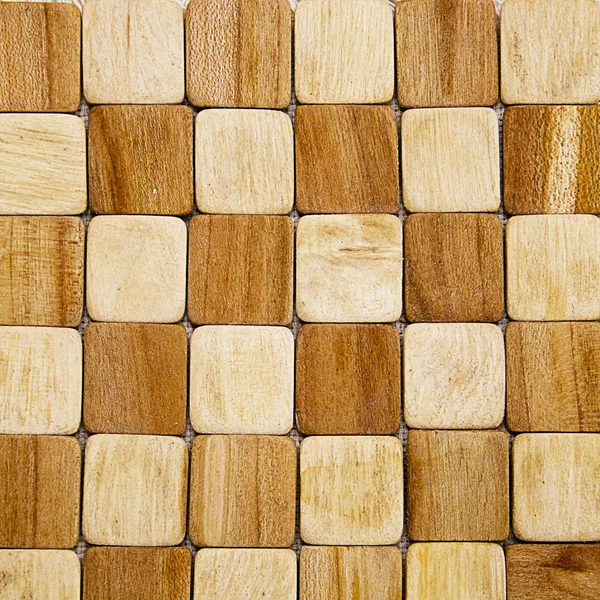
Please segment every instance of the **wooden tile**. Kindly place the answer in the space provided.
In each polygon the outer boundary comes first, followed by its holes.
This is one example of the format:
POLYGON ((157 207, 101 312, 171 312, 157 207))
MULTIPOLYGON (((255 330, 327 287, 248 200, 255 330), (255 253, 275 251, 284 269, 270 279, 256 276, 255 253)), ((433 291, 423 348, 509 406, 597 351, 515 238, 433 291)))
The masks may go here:
POLYGON ((187 230, 184 222, 174 217, 140 216, 100 216, 92 219, 88 228, 86 289, 88 310, 92 319, 102 321, 175 322, 183 317, 185 309, 187 230))
POLYGON ((504 200, 505 210, 512 214, 565 213, 600 213, 600 198, 597 193, 600 182, 600 106, 519 106, 507 108, 503 118, 504 200))
POLYGON ((0 362, 2 375, 0 379, 0 434, 73 434, 79 428, 81 413, 83 355, 81 337, 76 330, 64 328, 20 327, 0 327, 0 362))
POLYGON ((85 330, 85 374, 84 419, 86 430, 96 433, 148 434, 183 435, 186 425, 187 382, 187 336, 184 327, 176 325, 141 324, 135 323, 90 323, 85 330))
POLYGON ((554 542, 600 541, 600 434, 542 433, 520 435, 515 438, 512 451, 513 469, 513 513, 512 518, 515 535, 525 541, 554 542))
POLYGON ((486 108, 453 108, 449 109, 427 109, 406 111, 402 117, 402 149, 403 203, 410 212, 496 212, 500 204, 500 167, 498 119, 494 110, 486 108))
POLYGON ((292 210, 294 199, 294 148, 292 124, 288 114, 279 111, 214 109, 200 112, 196 119, 195 176, 197 205, 200 211, 210 213, 239 214, 287 214, 292 210))
POLYGON ((540 215, 514 217, 508 220, 506 231, 506 253, 507 275, 506 280, 507 312, 512 320, 542 321, 595 320, 600 318, 600 296, 597 292, 600 285, 600 219, 591 215, 540 215))
POLYGON ((324 322, 391 322, 399 319, 402 308, 402 227, 399 219, 391 215, 321 215, 302 217, 297 227, 296 298, 298 315, 303 321, 324 322))
POLYGON ((197 436, 193 441, 189 527, 191 541, 198 546, 283 547, 292 545, 295 531, 296 469, 296 449, 293 440, 288 437, 262 436, 214 436, 197 436))
POLYGON ((462 322, 499 321, 504 309, 504 265, 502 226, 499 218, 495 215, 473 214, 420 214, 409 216, 405 222, 405 292, 406 314, 409 321, 433 321, 462 322))
POLYGON ((394 44, 393 9, 383 0, 306 0, 297 6, 294 19, 295 39, 295 91, 299 102, 309 104, 382 104, 391 100, 394 90, 394 44))
POLYGON ((188 288, 188 312, 190 320, 197 324, 224 324, 289 325, 292 320, 293 280, 293 239, 294 235, 292 221, 286 217, 254 216, 202 216, 193 217, 190 226, 188 288))
POLYGON ((590 0, 556 0, 550 4, 544 0, 508 0, 502 4, 501 19, 501 70, 502 74, 501 93, 504 104, 591 104, 600 101, 600 7, 597 2, 590 0))
POLYGON ((79 443, 73 437, 49 436, 13 436, 1 435, 0 440, 0 548, 71 548, 75 546, 79 536, 81 449, 79 443))
POLYGON ((206 326, 195 330, 191 340, 190 384, 190 417, 193 428, 200 433, 245 434, 287 434, 293 426, 294 402, 294 340, 291 330, 281 327, 249 326, 206 326))
POLYGON ((3 292, 0 296, 0 324, 9 325, 64 326, 75 327, 81 322, 83 311, 84 247, 85 228, 81 219, 73 217, 0 217, 0 288, 3 292))
POLYGON ((394 326, 376 325, 305 325, 299 330, 297 340, 296 383, 296 419, 299 430, 305 435, 324 434, 344 434, 348 435, 365 434, 390 434, 396 432, 400 425, 400 347, 398 330, 394 326))
POLYGON ((405 0, 396 4, 397 85, 399 105, 407 107, 490 106, 496 103, 498 96, 498 70, 496 14, 492 0, 405 0))
POLYGON ((409 325, 404 334, 404 410, 405 420, 409 427, 429 429, 484 429, 498 427, 504 418, 505 392, 505 364, 504 339, 501 329, 495 325, 470 323, 424 324, 409 325))
POLYGON ((332 436, 328 437, 308 437, 302 442, 300 456, 300 532, 303 541, 308 544, 339 545, 375 545, 396 544, 402 535, 403 523, 403 471, 401 442, 395 437, 332 436))
POLYGON ((193 180, 193 113, 189 107, 179 106, 98 106, 91 110, 89 116, 89 177, 91 209, 96 213, 175 215, 185 215, 192 212, 194 199, 193 180))
POLYGON ((509 486, 508 435, 502 431, 414 431, 409 431, 408 446, 408 460, 409 478, 408 493, 409 535, 411 539, 426 541, 491 541, 507 539, 509 532, 509 486))

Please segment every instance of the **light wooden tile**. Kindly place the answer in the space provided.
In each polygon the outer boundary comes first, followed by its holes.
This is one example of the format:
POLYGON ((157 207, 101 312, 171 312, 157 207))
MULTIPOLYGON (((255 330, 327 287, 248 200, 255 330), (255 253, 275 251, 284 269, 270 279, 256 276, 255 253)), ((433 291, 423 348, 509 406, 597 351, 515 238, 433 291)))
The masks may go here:
POLYGON ((341 545, 375 545, 396 544, 402 535, 403 523, 403 479, 402 446, 396 437, 353 436, 323 437, 308 437, 302 442, 300 456, 300 530, 303 541, 308 544, 341 545))
POLYGON ((303 0, 296 8, 294 21, 295 33, 295 92, 300 103, 315 104, 382 104, 391 100, 394 90, 394 39, 393 10, 385 0, 303 0))
POLYGON ((196 199, 199 210, 208 213, 237 214, 288 214, 292 209, 294 198, 294 148, 292 124, 288 114, 278 111, 250 110, 215 110, 201 111, 196 119, 195 134, 195 171, 196 199))
POLYGON ((89 438, 86 445, 84 479, 82 531, 87 543, 99 545, 156 546, 178 545, 183 539, 186 529, 186 516, 188 468, 188 453, 186 444, 182 438, 162 436, 96 435, 89 438))
POLYGON ((324 322, 391 322, 399 319, 402 308, 402 227, 399 219, 391 215, 319 215, 302 217, 299 221, 296 236, 297 251, 296 268, 296 298, 298 315, 303 321, 324 322))
POLYGON ((507 274, 506 282, 507 310, 509 317, 515 320, 546 321, 595 320, 600 318, 600 295, 597 290, 600 285, 600 219, 590 215, 540 215, 514 217, 509 219, 506 230, 506 252, 507 274))

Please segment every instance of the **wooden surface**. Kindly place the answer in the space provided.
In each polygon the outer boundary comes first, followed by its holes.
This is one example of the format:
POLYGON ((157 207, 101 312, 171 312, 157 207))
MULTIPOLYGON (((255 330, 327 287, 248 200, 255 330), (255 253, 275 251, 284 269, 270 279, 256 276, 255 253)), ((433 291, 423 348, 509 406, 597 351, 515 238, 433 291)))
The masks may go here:
POLYGON ((420 214, 409 216, 404 224, 405 246, 405 308, 408 321, 444 321, 448 322, 475 321, 498 321, 502 316, 504 308, 504 267, 502 225, 498 216, 478 214, 420 214))
POLYGON ((401 442, 396 437, 354 436, 316 436, 303 439, 300 454, 300 531, 302 539, 306 544, 341 545, 382 545, 399 543, 403 528, 403 471, 401 442))
POLYGON ((192 543, 198 546, 283 547, 292 546, 295 531, 296 469, 296 449, 293 440, 288 437, 262 436, 198 436, 194 439, 192 454, 189 532, 192 543))
POLYGON ((325 434, 343 434, 347 435, 366 434, 391 434, 397 431, 400 425, 400 347, 398 330, 393 326, 373 325, 306 325, 300 328, 297 338, 296 379, 296 419, 298 428, 304 435, 325 434))
POLYGON ((87 431, 95 433, 184 435, 186 425, 187 381, 187 336, 184 326, 129 323, 89 323, 84 333, 85 355, 84 420, 87 431))

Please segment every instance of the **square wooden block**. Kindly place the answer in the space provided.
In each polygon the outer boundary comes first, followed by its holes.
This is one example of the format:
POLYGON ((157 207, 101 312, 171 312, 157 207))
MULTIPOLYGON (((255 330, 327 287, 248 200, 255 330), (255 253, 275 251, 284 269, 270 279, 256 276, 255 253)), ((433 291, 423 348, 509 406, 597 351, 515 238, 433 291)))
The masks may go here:
POLYGON ((89 112, 89 171, 90 205, 93 212, 103 214, 132 214, 185 215, 192 212, 194 200, 193 179, 193 113, 189 107, 179 106, 97 106, 89 112))
POLYGON ((412 540, 433 541, 493 541, 507 539, 509 532, 509 462, 508 435, 502 431, 413 431, 408 432, 408 460, 409 478, 408 493, 409 535, 412 540))
POLYGON ((76 327, 80 324, 83 313, 84 265, 84 248, 85 228, 82 220, 75 217, 0 217, 0 325, 23 325, 76 327))
POLYGON ((396 4, 397 81, 398 101, 402 107, 490 106, 496 103, 498 96, 498 68, 496 14, 493 0, 405 0, 396 4))
POLYGON ((195 179, 197 204, 200 211, 208 213, 239 214, 287 214, 292 210, 294 199, 294 147, 292 123, 288 115, 280 111, 216 109, 201 111, 196 119, 195 134, 195 179))
POLYGON ((298 5, 295 11, 294 27, 295 31, 295 91, 299 102, 309 104, 384 104, 391 100, 394 90, 394 38, 393 9, 383 0, 307 0, 298 5))
POLYGON ((181 320, 185 312, 186 285, 187 229, 183 220, 173 217, 143 216, 99 216, 91 220, 88 230, 87 251, 87 308, 92 319, 102 321, 175 322, 181 320))
POLYGON ((409 427, 427 429, 482 429, 498 427, 503 420, 505 405, 505 354, 502 330, 497 325, 470 323, 450 323, 446 324, 410 324, 404 334, 404 409, 405 421, 409 427))
POLYGON ((394 326, 378 325, 326 325, 306 325, 300 328, 297 338, 296 383, 296 417, 298 429, 305 435, 324 434, 343 434, 347 435, 366 434, 374 435, 391 434, 397 431, 400 425, 400 353, 399 332, 394 326))
POLYGON ((193 442, 189 525, 189 532, 192 542, 198 546, 279 547, 291 546, 294 540, 296 504, 296 448, 293 440, 289 437, 255 436, 210 435, 196 437, 193 442))
POLYGON ((0 548, 74 548, 79 538, 81 455, 80 445, 74 437, 45 436, 1 435, 0 440, 0 548))
POLYGON ((193 218, 190 224, 188 288, 188 312, 190 320, 196 324, 225 324, 288 325, 292 322, 294 232, 291 218, 279 216, 237 216, 221 215, 217 216, 201 215, 193 218))
POLYGON ((405 222, 405 294, 406 314, 408 321, 463 322, 493 322, 501 320, 504 310, 504 254, 502 225, 499 216, 480 214, 418 214, 409 216, 405 222))
POLYGON ((500 204, 500 164, 498 118, 492 109, 485 108, 413 109, 402 114, 402 147, 403 203, 410 212, 496 212, 500 204))
POLYGON ((391 436, 327 436, 305 438, 301 445, 300 458, 300 529, 302 540, 308 544, 339 545, 392 545, 399 542, 403 528, 403 468, 402 445, 399 439, 391 436))
POLYGON ((97 433, 184 435, 186 424, 187 382, 187 336, 184 327, 176 325, 125 323, 91 323, 86 328, 84 337, 85 351, 84 423, 87 431, 97 433))
POLYGON ((323 215, 307 216, 300 219, 297 230, 296 291, 297 312, 300 320, 316 322, 393 322, 400 318, 402 307, 402 222, 394 215, 360 215, 323 215))
POLYGON ((600 101, 600 5, 595 0, 557 0, 549 3, 544 0, 507 0, 502 4, 501 17, 501 93, 504 104, 592 104, 600 101))
POLYGON ((536 216, 520 216, 509 219, 506 230, 506 256, 507 274, 506 281, 507 311, 510 318, 515 320, 540 321, 600 320, 600 295, 597 290, 600 285, 600 219, 591 215, 540 215, 536 216))
POLYGON ((176 437, 127 435, 96 435, 89 438, 86 445, 84 479, 82 532, 88 543, 98 545, 167 546, 180 544, 185 535, 186 522, 188 468, 188 451, 184 440, 176 437))

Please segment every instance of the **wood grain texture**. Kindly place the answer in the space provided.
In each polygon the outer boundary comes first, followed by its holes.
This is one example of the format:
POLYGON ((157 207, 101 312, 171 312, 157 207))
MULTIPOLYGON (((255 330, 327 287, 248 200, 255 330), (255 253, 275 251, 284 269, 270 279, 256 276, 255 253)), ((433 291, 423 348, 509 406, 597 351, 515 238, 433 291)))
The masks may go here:
POLYGON ((293 283, 293 242, 294 234, 292 221, 288 217, 256 216, 202 216, 193 217, 190 224, 188 286, 188 312, 190 320, 196 324, 224 324, 289 325, 292 320, 293 283))
POLYGON ((192 212, 194 199, 193 178, 193 113, 189 107, 179 106, 97 106, 90 111, 88 124, 89 134, 89 180, 91 209, 96 213, 175 215, 185 215, 192 212))
POLYGON ((326 434, 340 434, 350 435, 363 434, 380 435, 395 433, 400 427, 400 347, 398 330, 393 326, 373 325, 306 325, 300 328, 297 338, 296 383, 296 417, 298 429, 305 435, 326 434))
POLYGON ((300 532, 303 541, 308 544, 339 545, 382 545, 398 543, 403 531, 403 470, 401 442, 396 437, 354 436, 317 436, 305 438, 302 442, 300 456, 300 532))
POLYGON ((395 114, 390 106, 302 106, 295 110, 297 209, 303 213, 397 213, 399 205, 398 133, 395 114))
POLYGON ((192 455, 189 532, 192 542, 198 546, 279 547, 291 546, 294 540, 296 503, 296 449, 293 440, 288 437, 262 436, 198 436, 194 439, 192 455))
POLYGON ((85 429, 94 433, 183 435, 186 425, 187 379, 187 336, 184 327, 177 325, 168 325, 125 323, 89 323, 85 330, 84 413, 85 429))
POLYGON ((504 431, 420 431, 414 430, 409 432, 408 443, 408 493, 409 535, 412 540, 433 541, 493 541, 507 539, 509 532, 509 469, 508 436, 504 431))
POLYGON ((406 316, 409 321, 475 322, 498 321, 502 316, 504 309, 504 263, 502 225, 498 216, 478 214, 419 214, 409 216, 405 222, 405 294, 406 316))
POLYGON ((77 543, 79 536, 81 450, 78 441, 71 437, 49 436, 14 436, 2 435, 0 439, 0 548, 73 548, 77 543))

